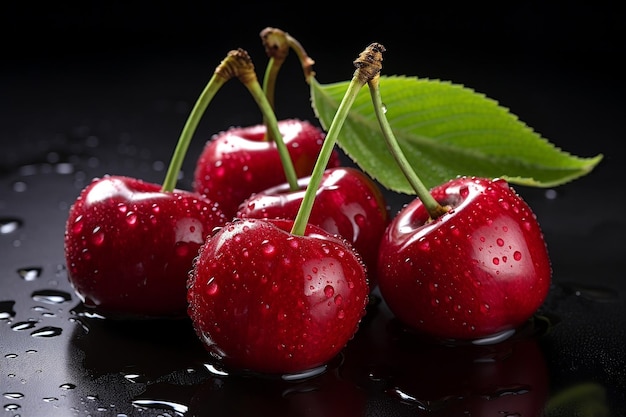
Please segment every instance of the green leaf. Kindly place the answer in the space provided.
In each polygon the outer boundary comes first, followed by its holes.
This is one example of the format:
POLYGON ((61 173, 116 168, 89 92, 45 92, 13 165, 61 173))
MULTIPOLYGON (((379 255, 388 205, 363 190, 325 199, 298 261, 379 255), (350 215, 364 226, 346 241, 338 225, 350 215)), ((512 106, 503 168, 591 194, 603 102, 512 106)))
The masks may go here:
MULTIPOLYGON (((379 85, 381 96, 386 108, 386 116, 404 153, 425 186, 429 188, 461 175, 508 179, 510 183, 536 187, 551 187, 560 185, 587 174, 603 159, 601 154, 591 158, 578 157, 560 149, 538 134, 494 100, 463 86, 444 81, 403 76, 381 76, 379 85)), ((366 84, 359 93, 337 139, 337 143, 356 164, 386 188, 401 193, 414 194, 413 190, 397 165, 388 149, 375 114, 368 86, 366 84)), ((311 98, 314 111, 324 129, 328 129, 350 82, 322 84, 311 78, 311 98)))

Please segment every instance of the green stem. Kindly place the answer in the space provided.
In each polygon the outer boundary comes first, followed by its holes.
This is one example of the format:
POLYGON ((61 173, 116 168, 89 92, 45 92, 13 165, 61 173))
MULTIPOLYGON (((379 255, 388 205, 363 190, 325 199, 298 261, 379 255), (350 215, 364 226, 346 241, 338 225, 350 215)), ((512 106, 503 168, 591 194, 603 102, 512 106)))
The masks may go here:
MULTIPOLYGON (((331 155, 338 135, 354 101, 362 87, 376 74, 380 71, 380 64, 384 47, 374 42, 366 48, 354 62, 356 70, 345 94, 331 123, 311 175, 300 207, 295 218, 291 233, 295 235, 304 235, 318 188, 331 155)), ((311 82, 315 81, 312 77, 311 82)))
MULTIPOLYGON (((289 46, 284 36, 284 32, 278 29, 267 27, 259 33, 266 53, 269 58, 268 64, 265 71, 263 81, 263 90, 268 100, 273 111, 275 111, 275 99, 276 81, 280 70, 288 55, 289 50, 289 46)), ((264 122, 267 128, 264 140, 274 140, 274 138, 269 130, 268 121, 264 117, 264 122)))
POLYGON ((285 174, 290 190, 295 191, 299 189, 298 180, 296 172, 290 155, 278 127, 278 122, 269 102, 255 76, 242 81, 251 93, 258 105, 266 122, 267 130, 273 138, 278 150, 285 174))
POLYGON ((230 51, 222 61, 216 68, 213 75, 198 98, 183 128, 172 157, 163 183, 161 189, 164 193, 173 191, 176 185, 178 176, 190 143, 199 123, 209 104, 217 92, 224 84, 238 73, 237 66, 237 51, 230 51))
POLYGON ((400 168, 429 213, 430 217, 434 219, 444 214, 447 210, 436 201, 420 179, 403 153, 386 117, 384 105, 381 98, 379 84, 380 76, 377 75, 368 82, 370 93, 374 106, 375 113, 377 117, 382 131, 389 149, 400 168))
POLYGON ((217 92, 227 80, 216 74, 214 74, 201 94, 195 104, 185 124, 178 141, 165 177, 161 190, 165 192, 169 192, 173 191, 176 185, 177 179, 190 143, 201 118, 210 102, 217 92))
POLYGON ((275 88, 277 75, 283 63, 274 58, 270 58, 264 75, 263 84, 263 90, 269 102, 272 109, 275 110, 275 88))

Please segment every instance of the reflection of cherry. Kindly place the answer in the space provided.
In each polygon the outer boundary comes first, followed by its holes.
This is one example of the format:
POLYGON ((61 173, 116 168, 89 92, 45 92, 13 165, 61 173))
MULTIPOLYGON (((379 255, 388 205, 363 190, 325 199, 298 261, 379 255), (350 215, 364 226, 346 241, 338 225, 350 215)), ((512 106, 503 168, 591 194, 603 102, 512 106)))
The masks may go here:
MULTIPOLYGON (((83 351, 82 367, 94 378, 106 375, 128 374, 126 379, 130 382, 150 383, 171 373, 183 372, 187 369, 194 367, 206 360, 206 352, 196 336, 190 322, 183 320, 141 320, 114 321, 81 317, 76 319, 77 326, 72 335, 71 348, 83 351), (112 354, 112 352, 124 352, 119 354, 112 354), (136 374, 137 380, 131 377, 136 374)), ((82 310, 89 311, 81 303, 76 310, 80 315, 82 310)))
POLYGON ((189 414, 196 416, 228 417, 237 416, 251 416, 262 417, 266 416, 333 417, 358 416, 365 415, 366 393, 358 388, 350 381, 344 380, 339 374, 337 369, 333 369, 313 378, 294 381, 275 379, 240 377, 227 377, 223 379, 213 379, 205 381, 194 394, 189 405, 189 414))
POLYGON ((367 314, 371 321, 364 321, 352 344, 347 347, 345 354, 344 372, 346 377, 365 389, 379 391, 398 403, 427 412, 429 416, 499 416, 503 415, 540 416, 548 396, 548 374, 545 360, 536 340, 536 335, 541 329, 532 329, 533 323, 529 322, 522 331, 499 343, 487 344, 468 343, 453 345, 445 345, 422 337, 407 328, 394 317, 383 302, 374 314, 367 314), (364 350, 362 346, 370 346, 370 350, 364 350))

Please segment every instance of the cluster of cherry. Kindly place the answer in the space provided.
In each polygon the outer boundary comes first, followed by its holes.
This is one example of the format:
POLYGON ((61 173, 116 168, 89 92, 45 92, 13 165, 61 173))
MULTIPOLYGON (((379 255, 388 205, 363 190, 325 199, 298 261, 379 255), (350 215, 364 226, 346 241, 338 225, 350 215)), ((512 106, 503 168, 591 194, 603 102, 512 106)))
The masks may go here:
MULTIPOLYGON (((80 194, 70 209, 65 236, 65 250, 69 281, 85 305, 107 319, 189 317, 206 349, 226 367, 264 373, 295 373, 322 366, 338 354, 357 331, 376 287, 395 315, 410 328, 438 338, 475 339, 516 328, 530 318, 546 298, 551 278, 550 261, 540 227, 530 208, 504 180, 459 176, 421 195, 393 216, 378 184, 358 168, 342 166, 334 141, 340 127, 333 126, 326 132, 304 119, 277 120, 272 112, 272 84, 260 89, 245 51, 236 50, 222 62, 188 120, 164 185, 148 183, 136 178, 108 175, 93 180, 80 194), (212 137, 197 160, 193 190, 176 189, 172 185, 199 117, 217 89, 228 77, 239 76, 257 99, 267 123, 254 126, 231 128, 212 137)), ((262 32, 266 44, 297 48, 304 63, 307 57, 294 39, 280 30, 262 32)), ((374 44, 367 57, 376 57, 382 46, 374 44)), ((281 65, 277 55, 271 55, 272 66, 281 65)))

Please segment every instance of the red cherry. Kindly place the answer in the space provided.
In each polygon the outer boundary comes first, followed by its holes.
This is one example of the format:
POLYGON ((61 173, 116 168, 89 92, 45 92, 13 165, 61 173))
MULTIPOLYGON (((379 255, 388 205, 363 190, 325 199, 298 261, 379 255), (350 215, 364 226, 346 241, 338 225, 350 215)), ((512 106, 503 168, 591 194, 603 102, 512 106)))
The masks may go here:
POLYGON ((530 318, 544 301, 549 289, 552 271, 545 241, 535 215, 522 199, 504 180, 462 177, 450 181, 431 190, 431 194, 440 204, 451 207, 448 212, 432 221, 421 200, 416 199, 404 207, 391 222, 381 242, 378 277, 381 294, 397 317, 411 328, 439 338, 464 339, 479 338, 516 328, 530 318))
POLYGON ((65 230, 65 254, 69 280, 86 307, 92 307, 102 316, 119 318, 134 317, 186 317, 186 281, 199 248, 213 229, 224 224, 226 219, 216 204, 194 193, 187 191, 162 192, 160 185, 144 182, 138 179, 120 176, 106 176, 92 182, 84 188, 70 210, 65 230))
MULTIPOLYGON (((350 167, 337 167, 325 170, 318 188, 308 222, 321 227, 331 234, 336 234, 344 238, 353 245, 358 254, 360 254, 367 268, 370 287, 374 288, 378 254, 378 246, 386 227, 389 223, 388 206, 378 185, 361 171, 350 167)), ((249 198, 240 206, 237 217, 244 218, 274 218, 295 219, 303 199, 310 177, 299 179, 300 191, 291 191, 287 182, 255 194, 249 198)))
POLYGON ((324 365, 339 353, 356 332, 368 301, 369 289, 363 263, 346 242, 313 225, 307 225, 304 235, 295 235, 290 232, 294 221, 282 220, 243 219, 228 223, 203 244, 188 283, 189 314, 200 339, 212 356, 218 358, 227 369, 272 374, 299 373, 324 365))
MULTIPOLYGON (((264 124, 232 128, 214 136, 205 146, 197 162, 194 177, 194 190, 219 203, 221 208, 228 218, 234 216, 240 203, 252 194, 285 182, 286 178, 275 141, 265 139, 267 130, 264 124)), ((277 122, 279 131, 292 159, 297 177, 303 177, 311 174, 325 137, 325 132, 307 121, 290 119, 277 122)), ((335 167, 340 165, 338 152, 334 151, 327 166, 335 167)))

